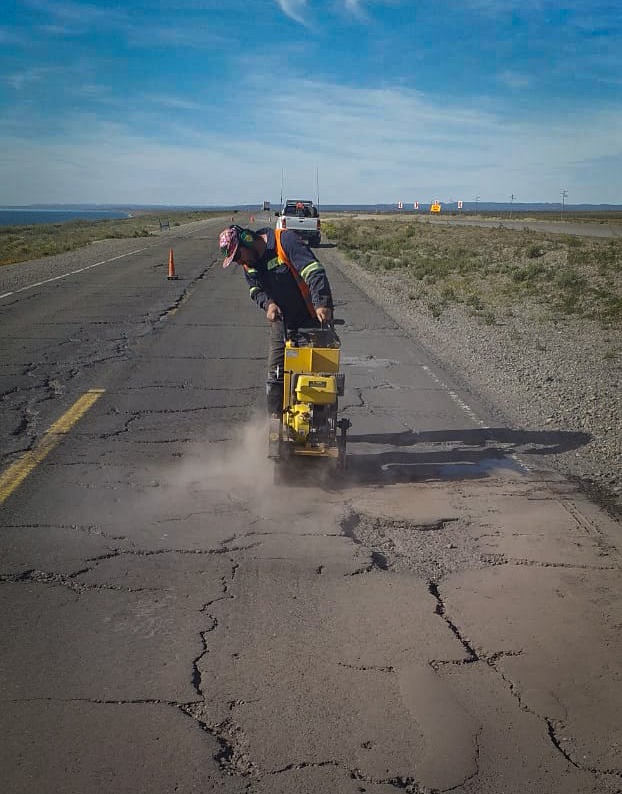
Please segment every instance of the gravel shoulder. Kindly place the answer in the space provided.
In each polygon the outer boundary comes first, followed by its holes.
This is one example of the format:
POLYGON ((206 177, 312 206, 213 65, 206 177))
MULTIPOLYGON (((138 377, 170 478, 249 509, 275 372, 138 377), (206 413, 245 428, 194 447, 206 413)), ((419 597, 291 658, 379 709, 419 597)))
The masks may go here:
POLYGON ((603 329, 589 319, 569 317, 553 322, 535 305, 523 304, 501 322, 488 325, 459 304, 449 306, 435 319, 421 300, 412 299, 399 276, 393 273, 373 273, 333 249, 325 248, 321 255, 324 262, 334 264, 351 278, 401 326, 449 368, 459 374, 510 426, 527 430, 555 430, 585 433, 590 437, 586 444, 570 451, 539 457, 542 465, 580 482, 586 490, 613 513, 622 516, 622 330, 618 328, 603 329))

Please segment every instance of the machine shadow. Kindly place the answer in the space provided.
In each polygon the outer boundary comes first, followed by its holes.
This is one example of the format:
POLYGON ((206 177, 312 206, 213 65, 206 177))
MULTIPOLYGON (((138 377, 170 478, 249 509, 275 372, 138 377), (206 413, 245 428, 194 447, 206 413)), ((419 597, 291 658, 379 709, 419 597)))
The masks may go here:
POLYGON ((484 428, 377 434, 353 434, 348 437, 347 465, 344 471, 327 465, 308 466, 309 461, 296 461, 296 465, 281 470, 280 484, 321 487, 332 491, 367 485, 381 485, 430 481, 452 481, 487 478, 504 469, 524 475, 528 470, 515 456, 538 456, 559 454, 579 448, 591 440, 590 434, 583 432, 551 430, 538 431, 502 428, 484 428), (420 450, 383 449, 379 451, 367 450, 356 451, 356 444, 402 447, 425 446, 420 450))
POLYGON ((581 447, 590 441, 592 437, 589 433, 574 431, 546 430, 526 430, 501 427, 497 428, 475 428, 416 432, 406 431, 400 433, 372 434, 349 434, 348 444, 362 443, 381 444, 389 444, 395 446, 410 446, 420 443, 438 443, 443 444, 459 442, 468 447, 486 447, 490 451, 491 445, 498 444, 503 451, 519 452, 523 454, 557 454, 581 447))
POLYGON ((591 435, 585 432, 550 430, 525 430, 501 427, 497 428, 465 429, 396 433, 392 434, 359 434, 348 437, 348 465, 342 484, 371 484, 415 482, 425 480, 459 480, 485 478, 503 469, 524 473, 528 470, 515 456, 539 456, 560 454, 581 447, 590 441, 591 435), (356 443, 411 447, 418 444, 425 445, 426 449, 403 451, 399 449, 356 453, 355 448, 356 443))

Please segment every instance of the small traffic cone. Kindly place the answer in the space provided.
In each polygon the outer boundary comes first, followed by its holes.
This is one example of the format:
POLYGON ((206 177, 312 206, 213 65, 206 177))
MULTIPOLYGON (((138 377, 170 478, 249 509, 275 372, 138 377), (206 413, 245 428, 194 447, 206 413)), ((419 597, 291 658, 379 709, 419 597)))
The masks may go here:
POLYGON ((177 279, 175 272, 175 267, 173 249, 171 248, 169 252, 168 273, 168 280, 173 280, 177 279))

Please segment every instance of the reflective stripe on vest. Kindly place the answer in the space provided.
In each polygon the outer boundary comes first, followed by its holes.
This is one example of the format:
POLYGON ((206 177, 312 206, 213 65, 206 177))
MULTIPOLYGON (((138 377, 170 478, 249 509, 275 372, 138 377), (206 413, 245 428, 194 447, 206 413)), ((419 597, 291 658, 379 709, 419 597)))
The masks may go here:
MULTIPOLYGON (((308 286, 296 269, 283 248, 280 237, 283 230, 275 229, 274 231, 276 244, 277 254, 280 261, 287 266, 294 279, 305 302, 307 309, 312 317, 316 318, 316 311, 311 299, 311 294, 308 286)), ((308 270, 309 266, 304 269, 308 270)))

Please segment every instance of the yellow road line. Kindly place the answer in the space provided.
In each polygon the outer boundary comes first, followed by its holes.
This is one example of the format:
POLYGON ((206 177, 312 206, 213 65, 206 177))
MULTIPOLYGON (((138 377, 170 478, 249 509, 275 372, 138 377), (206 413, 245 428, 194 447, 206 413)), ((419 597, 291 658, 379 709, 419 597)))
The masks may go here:
POLYGON ((0 506, 11 495, 34 469, 52 450, 69 431, 95 403, 104 393, 105 389, 92 389, 84 394, 55 422, 49 428, 33 448, 25 453, 0 476, 0 506))

